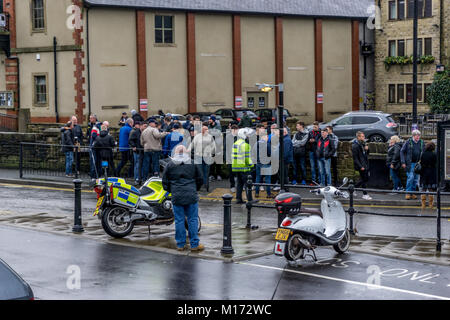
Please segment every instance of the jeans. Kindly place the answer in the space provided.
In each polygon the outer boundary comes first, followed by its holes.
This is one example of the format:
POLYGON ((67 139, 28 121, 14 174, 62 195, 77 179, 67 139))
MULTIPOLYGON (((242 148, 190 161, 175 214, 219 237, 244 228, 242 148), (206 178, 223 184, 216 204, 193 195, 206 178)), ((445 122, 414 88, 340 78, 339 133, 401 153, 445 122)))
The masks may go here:
POLYGON ((294 168, 294 175, 293 180, 300 181, 306 180, 306 156, 304 155, 295 155, 294 153, 294 164, 293 162, 294 168), (301 173, 301 177, 300 179, 299 173, 301 173))
POLYGON ((414 170, 416 163, 411 163, 410 169, 408 170, 407 174, 407 178, 406 191, 416 191, 416 187, 418 184, 420 176, 419 174, 415 174, 414 171, 414 170))
MULTIPOLYGON (((270 174, 266 175, 262 175, 263 172, 264 174, 264 170, 262 172, 262 168, 266 170, 272 167, 271 166, 270 164, 263 164, 257 163, 256 166, 256 177, 255 181, 256 183, 260 183, 262 182, 266 184, 270 184, 271 182, 271 176, 270 174)), ((265 188, 267 193, 267 195, 271 195, 271 191, 270 186, 266 186, 265 188)), ((259 196, 259 191, 260 187, 256 186, 255 194, 259 196)))
POLYGON ((320 176, 320 182, 321 186, 330 186, 331 184, 331 158, 327 159, 321 157, 318 161, 319 172, 320 176))
POLYGON ((203 176, 203 182, 206 187, 209 187, 209 173, 210 165, 207 164, 203 161, 201 165, 201 169, 203 176))
POLYGON ((178 248, 183 248, 186 244, 186 236, 185 221, 185 217, 187 218, 188 228, 188 232, 190 243, 191 248, 195 248, 199 246, 198 227, 198 203, 182 206, 173 205, 173 209, 175 221, 175 238, 178 248))
POLYGON ((394 186, 394 190, 398 190, 402 188, 401 180, 400 179, 398 175, 398 170, 393 170, 395 169, 390 168, 390 173, 394 186))
POLYGON ((134 167, 134 180, 137 181, 141 181, 142 177, 141 162, 141 153, 139 152, 135 152, 133 153, 134 167))
MULTIPOLYGON (((365 170, 359 170, 360 177, 360 181, 359 181, 355 184, 355 188, 359 188, 361 187, 365 189, 366 187, 367 189, 367 184, 369 181, 369 173, 367 169, 365 170)), ((364 189, 362 194, 367 195, 367 193, 364 189)))
POLYGON ((315 152, 310 152, 309 155, 310 162, 311 168, 311 175, 312 181, 317 181, 317 175, 318 163, 317 165, 318 160, 316 155, 315 152))
POLYGON ((68 151, 66 152, 65 153, 65 174, 67 175, 71 175, 72 173, 73 157, 73 153, 72 151, 68 151))
POLYGON ((116 175, 119 177, 122 169, 129 161, 131 165, 130 165, 128 173, 128 177, 131 177, 132 175, 133 169, 133 165, 131 153, 130 151, 121 151, 121 161, 118 166, 116 175))
POLYGON ((143 171, 144 179, 147 180, 149 176, 150 170, 151 169, 152 170, 151 174, 154 175, 159 175, 159 171, 160 166, 159 162, 161 153, 161 151, 146 151, 145 153, 144 151, 143 171))

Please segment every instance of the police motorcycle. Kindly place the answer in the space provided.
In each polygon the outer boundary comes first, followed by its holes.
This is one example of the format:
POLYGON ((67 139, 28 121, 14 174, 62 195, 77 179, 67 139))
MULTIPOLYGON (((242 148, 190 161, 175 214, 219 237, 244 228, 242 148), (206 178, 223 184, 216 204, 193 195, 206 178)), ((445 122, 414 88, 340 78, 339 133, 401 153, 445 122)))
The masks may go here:
MULTIPOLYGON (((333 246, 334 250, 340 254, 344 253, 348 250, 351 240, 349 231, 347 227, 347 216, 340 201, 337 198, 349 199, 349 193, 341 190, 332 186, 311 190, 310 192, 324 197, 321 203, 321 210, 301 208, 302 200, 298 194, 290 193, 284 193, 277 196, 275 200, 278 213, 285 217, 277 231, 274 252, 275 255, 283 256, 289 261, 294 261, 305 258, 309 254, 316 262, 317 260, 315 249, 321 246, 333 246), (312 251, 312 255, 308 253, 312 251)), ((346 177, 344 183, 340 188, 347 184, 348 180, 346 177)))
MULTIPOLYGON (((131 233, 135 225, 140 225, 147 226, 150 234, 150 226, 166 225, 170 225, 174 224, 174 214, 171 199, 171 195, 163 189, 162 183, 162 179, 158 177, 152 177, 146 181, 140 189, 126 183, 125 179, 117 178, 108 178, 107 174, 108 162, 103 160, 102 165, 105 178, 97 179, 95 185, 94 190, 97 194, 97 204, 94 213, 101 221, 102 227, 107 234, 115 238, 123 238, 131 233)), ((199 216, 198 227, 200 232, 201 226, 201 221, 199 216)), ((163 167, 168 163, 162 160, 160 162, 163 167)), ((184 226, 188 229, 187 220, 184 226)))

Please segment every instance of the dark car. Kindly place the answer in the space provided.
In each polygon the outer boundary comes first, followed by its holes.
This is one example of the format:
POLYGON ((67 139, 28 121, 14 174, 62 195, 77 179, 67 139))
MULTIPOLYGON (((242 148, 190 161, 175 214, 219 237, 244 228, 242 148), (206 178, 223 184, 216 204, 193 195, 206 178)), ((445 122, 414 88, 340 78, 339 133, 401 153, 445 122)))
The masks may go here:
MULTIPOLYGON (((324 128, 332 125, 334 133, 338 136, 340 140, 351 140, 355 138, 358 131, 362 131, 370 142, 387 142, 391 136, 398 134, 398 124, 393 119, 391 114, 373 111, 368 111, 366 112, 350 112, 327 123, 320 123, 320 129, 324 128)), ((312 126, 307 126, 308 130, 311 130, 312 126)))
POLYGON ((10 267, 2 260, 0 258, 0 300, 34 300, 34 295, 29 285, 10 267))
POLYGON ((185 118, 188 115, 196 116, 196 115, 200 116, 201 121, 204 122, 209 120, 211 115, 214 113, 210 112, 195 112, 193 113, 185 114, 185 118))
MULTIPOLYGON (((277 122, 278 116, 278 111, 277 109, 261 108, 263 109, 259 109, 255 110, 255 114, 258 116, 259 120, 266 119, 270 122, 274 123, 277 122)), ((292 117, 290 113, 287 109, 284 109, 284 116, 285 120, 288 118, 292 117)))
POLYGON ((243 117, 245 111, 247 114, 250 118, 252 122, 252 125, 256 126, 260 122, 257 115, 255 114, 253 110, 247 109, 220 109, 213 113, 219 118, 222 126, 223 127, 227 127, 230 122, 235 121, 239 122, 243 117))

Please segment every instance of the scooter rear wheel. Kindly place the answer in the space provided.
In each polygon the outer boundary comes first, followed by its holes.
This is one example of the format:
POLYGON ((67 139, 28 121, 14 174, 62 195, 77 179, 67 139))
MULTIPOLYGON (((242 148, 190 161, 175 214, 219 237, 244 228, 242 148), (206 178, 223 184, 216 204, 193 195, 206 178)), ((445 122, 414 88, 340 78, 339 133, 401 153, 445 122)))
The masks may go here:
POLYGON ((349 230, 347 229, 343 238, 341 241, 334 245, 333 246, 334 250, 339 253, 342 254, 346 252, 349 248, 351 242, 351 238, 349 230))
POLYGON ((285 247, 285 250, 284 254, 285 258, 289 261, 295 261, 304 258, 304 247, 301 242, 302 238, 300 234, 293 234, 293 235, 289 237, 285 247))
POLYGON ((129 211, 121 207, 114 207, 104 211, 102 217, 102 226, 106 233, 111 236, 115 238, 122 238, 127 236, 133 230, 135 223, 133 222, 124 222, 120 219, 125 216, 130 214, 129 211))

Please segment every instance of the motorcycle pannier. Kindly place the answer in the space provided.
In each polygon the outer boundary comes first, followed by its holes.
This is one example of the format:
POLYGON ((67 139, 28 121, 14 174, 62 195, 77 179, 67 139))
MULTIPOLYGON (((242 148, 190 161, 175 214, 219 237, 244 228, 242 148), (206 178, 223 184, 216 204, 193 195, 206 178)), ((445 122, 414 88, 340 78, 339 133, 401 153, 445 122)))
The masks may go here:
POLYGON ((278 212, 283 215, 288 215, 293 216, 299 214, 301 210, 302 201, 300 196, 298 194, 292 193, 284 193, 279 195, 275 198, 276 206, 278 212))

